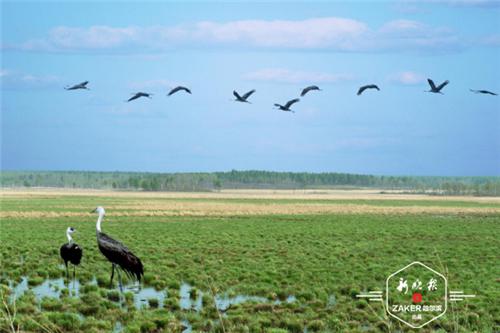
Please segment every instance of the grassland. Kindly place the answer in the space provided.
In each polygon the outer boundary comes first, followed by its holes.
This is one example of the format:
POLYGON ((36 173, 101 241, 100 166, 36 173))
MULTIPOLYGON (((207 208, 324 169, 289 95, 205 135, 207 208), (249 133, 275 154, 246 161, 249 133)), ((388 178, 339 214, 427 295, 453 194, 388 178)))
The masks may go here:
MULTIPOLYGON (((43 332, 111 332, 119 320, 125 332, 182 332, 181 321, 188 320, 194 331, 227 332, 339 332, 406 332, 410 329, 386 317, 383 307, 354 297, 361 291, 383 288, 387 275, 413 261, 419 260, 446 274, 452 290, 459 289, 478 296, 474 299, 454 304, 446 316, 424 328, 419 332, 497 332, 500 324, 499 306, 500 199, 493 198, 405 196, 398 194, 382 195, 372 191, 224 191, 220 193, 162 193, 79 191, 11 191, 3 190, 0 215, 2 283, 2 293, 7 296, 13 289, 8 287, 26 275, 31 286, 42 283, 44 279, 64 276, 58 252, 65 239, 65 227, 73 225, 78 231, 74 239, 84 248, 84 259, 77 271, 81 286, 80 298, 66 297, 37 301, 29 291, 8 306, 10 312, 16 311, 16 322, 24 331, 43 332), (132 305, 130 292, 125 293, 125 302, 116 302, 116 293, 108 289, 110 266, 98 251, 95 238, 95 216, 87 212, 99 205, 105 206, 107 213, 103 230, 126 244, 144 261, 146 274, 143 285, 168 292, 164 307, 138 310, 132 305), (185 281, 204 294, 202 311, 184 310, 179 307, 179 288, 185 281), (271 302, 247 302, 233 306, 223 313, 217 311, 212 298, 214 294, 263 296, 271 302), (297 299, 293 302, 275 302, 291 295, 297 299)), ((8 314, 4 308, 1 330, 8 331, 8 314)))

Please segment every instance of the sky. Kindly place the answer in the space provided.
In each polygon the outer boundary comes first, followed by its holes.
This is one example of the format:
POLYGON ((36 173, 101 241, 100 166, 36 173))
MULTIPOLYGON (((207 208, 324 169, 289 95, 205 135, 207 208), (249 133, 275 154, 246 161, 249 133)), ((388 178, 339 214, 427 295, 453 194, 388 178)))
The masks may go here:
POLYGON ((429 1, 328 1, 210 2, 206 1, 96 2, 1 1, 1 170, 74 170, 176 172, 246 170, 337 172, 391 175, 500 176, 500 96, 474 94, 468 89, 484 89, 500 93, 500 1, 479 0, 429 1), (295 113, 278 111, 272 106, 299 97, 301 89, 312 84, 318 85, 322 90, 310 92, 292 107, 295 113), (242 93, 256 88, 250 104, 233 102, 232 90, 242 93), (427 77, 437 82, 450 81, 441 94, 428 93, 427 77), (192 96, 181 92, 167 98, 167 91, 178 84, 192 89, 192 96), (90 90, 65 91, 63 87, 87 80, 90 90), (153 93, 152 99, 143 98, 127 103, 129 96, 138 91, 153 93), (357 97, 357 89, 364 84, 377 84, 381 91, 369 90, 357 97))

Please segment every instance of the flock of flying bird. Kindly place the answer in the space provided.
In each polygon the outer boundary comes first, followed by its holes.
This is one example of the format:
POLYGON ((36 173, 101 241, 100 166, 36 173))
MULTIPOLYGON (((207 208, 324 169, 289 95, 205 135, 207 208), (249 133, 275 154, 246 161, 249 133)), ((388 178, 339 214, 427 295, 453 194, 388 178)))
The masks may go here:
MULTIPOLYGON (((235 90, 232 92, 235 98, 234 101, 248 103, 252 103, 247 100, 257 90, 253 89, 241 95, 235 90)), ((433 80, 428 78, 427 81, 431 89, 425 92, 444 94, 440 91, 449 83, 448 79, 440 84, 441 85, 436 86, 433 80)), ((274 105, 278 110, 290 112, 295 112, 289 108, 294 104, 300 101, 300 98, 295 98, 286 102, 284 105, 276 103, 274 105)), ((144 97, 152 99, 152 93, 138 92, 133 94, 126 102, 130 102, 137 99, 144 97)), ((66 90, 74 90, 85 89, 89 90, 88 85, 89 81, 85 81, 71 86, 65 87, 66 90)), ((183 91, 189 94, 193 94, 189 88, 182 86, 176 86, 168 92, 167 96, 170 96, 180 91, 183 91)), ((360 87, 357 92, 358 96, 368 89, 374 89, 380 92, 380 88, 374 84, 369 84, 360 87)), ((317 85, 311 85, 303 89, 300 95, 303 98, 309 91, 322 91, 317 85)), ((470 89, 470 91, 479 94, 487 94, 496 96, 496 93, 486 90, 476 90, 470 89)))
MULTIPOLYGON (((111 289, 115 270, 117 271, 120 290, 123 290, 120 270, 122 270, 130 277, 137 279, 140 289, 140 280, 144 273, 144 269, 141 260, 135 255, 124 245, 101 231, 101 223, 105 215, 105 211, 103 207, 98 207, 92 211, 98 213, 98 219, 96 225, 96 234, 98 246, 100 251, 112 265, 110 284, 111 289)), ((60 248, 60 254, 66 266, 66 274, 69 278, 68 266, 68 262, 73 263, 73 280, 75 277, 75 267, 80 264, 83 253, 82 248, 74 242, 71 235, 75 232, 74 228, 68 227, 66 231, 68 242, 60 248)), ((253 89, 241 95, 236 91, 233 91, 234 101, 246 103, 251 103, 248 99, 257 90, 253 89)), ((430 88, 427 92, 442 94, 441 90, 450 82, 447 80, 436 86, 432 79, 427 79, 430 88)), ((299 97, 290 100, 283 105, 276 103, 273 106, 282 111, 295 112, 289 108, 294 104, 300 101, 299 97)), ((180 91, 191 94, 191 90, 183 86, 177 86, 169 91, 167 95, 170 96, 180 91)), ((125 102, 129 102, 137 99, 143 97, 151 98, 152 93, 137 92, 125 102)), ((90 89, 87 87, 89 80, 75 85, 66 87, 66 90, 90 89)), ((370 89, 380 90, 378 86, 374 84, 369 84, 359 88, 356 95, 361 95, 365 90, 370 89)), ((303 89, 300 95, 302 98, 310 91, 322 91, 317 85, 312 85, 303 89)), ((479 94, 498 95, 488 90, 471 90, 469 91, 479 94)))
MULTIPOLYGON (((144 274, 144 269, 141 260, 134 254, 122 243, 114 239, 101 231, 101 223, 105 215, 105 209, 99 206, 91 212, 99 214, 96 225, 96 233, 98 248, 103 255, 112 265, 112 269, 110 281, 110 288, 112 288, 114 274, 116 269, 118 277, 120 290, 123 291, 122 281, 121 279, 120 270, 123 270, 129 277, 137 279, 140 289, 140 282, 141 278, 144 274)), ((73 265, 73 279, 75 279, 75 267, 80 264, 83 252, 82 248, 72 240, 72 235, 76 230, 72 227, 68 227, 66 231, 66 235, 68 239, 68 243, 63 244, 60 249, 60 254, 66 267, 66 277, 69 278, 68 265, 68 261, 73 265)))

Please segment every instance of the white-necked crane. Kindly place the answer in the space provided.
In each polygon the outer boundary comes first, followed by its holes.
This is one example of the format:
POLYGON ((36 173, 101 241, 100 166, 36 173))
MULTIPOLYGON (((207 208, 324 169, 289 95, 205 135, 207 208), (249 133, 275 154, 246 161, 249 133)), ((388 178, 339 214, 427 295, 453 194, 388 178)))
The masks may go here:
POLYGON ((120 290, 123 291, 122 280, 121 281, 120 268, 131 278, 136 278, 140 285, 141 278, 144 274, 144 270, 143 265, 140 259, 128 249, 125 245, 109 236, 101 231, 101 223, 105 215, 105 211, 103 207, 99 206, 91 212, 98 212, 98 217, 96 225, 96 234, 98 246, 100 251, 112 265, 112 269, 110 281, 110 288, 112 288, 112 284, 115 268, 117 271, 120 290))
POLYGON ((176 93, 177 92, 182 90, 190 94, 191 94, 190 88, 189 90, 187 87, 182 86, 178 86, 174 88, 169 91, 168 96, 170 96, 176 93))
POLYGON ((276 103, 274 104, 279 110, 284 111, 295 113, 295 111, 291 110, 290 107, 295 103, 299 102, 301 100, 298 98, 288 101, 285 105, 283 105, 276 103))
POLYGON ((302 97, 306 95, 309 91, 318 90, 316 91, 321 91, 321 90, 318 86, 314 85, 310 85, 312 86, 309 86, 303 89, 300 95, 302 97))
POLYGON ((90 81, 85 81, 78 84, 76 84, 72 86, 67 86, 63 89, 70 90, 74 90, 83 89, 90 90, 87 86, 87 85, 89 82, 90 81))
POLYGON ((129 102, 133 100, 137 99, 141 97, 146 97, 151 99, 151 96, 154 94, 150 93, 138 92, 134 94, 133 95, 133 96, 129 98, 126 102, 129 102))
POLYGON ((428 78, 427 80, 429 85, 431 88, 431 89, 425 92, 437 93, 444 94, 440 91, 450 82, 447 80, 445 81, 438 86, 436 86, 432 79, 428 78))
POLYGON ((357 93, 358 96, 362 94, 366 89, 377 89, 375 90, 380 91, 379 87, 377 85, 373 84, 368 84, 370 85, 365 85, 359 88, 358 92, 357 93))
POLYGON ((66 231, 66 236, 68 240, 68 243, 63 244, 60 249, 60 255, 64 262, 66 269, 66 278, 69 278, 68 265, 68 260, 73 266, 73 279, 75 279, 75 267, 80 264, 82 256, 82 248, 77 244, 73 240, 71 236, 76 230, 72 227, 68 227, 66 231))
POLYGON ((497 96, 497 94, 493 92, 486 90, 476 90, 470 89, 470 91, 475 93, 478 94, 487 94, 495 96, 497 96))
POLYGON ((248 98, 257 90, 253 89, 249 91, 242 95, 238 95, 240 94, 235 90, 233 92, 234 97, 235 95, 235 100, 233 101, 249 103, 251 104, 248 100, 248 98))

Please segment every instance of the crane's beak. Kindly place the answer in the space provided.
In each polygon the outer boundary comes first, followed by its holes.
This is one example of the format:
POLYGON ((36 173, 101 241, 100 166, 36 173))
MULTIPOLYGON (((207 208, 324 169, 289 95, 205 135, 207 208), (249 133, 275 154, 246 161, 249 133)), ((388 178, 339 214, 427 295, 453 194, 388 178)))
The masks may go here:
POLYGON ((90 213, 95 213, 97 210, 97 208, 93 209, 95 210, 90 211, 90 213))

